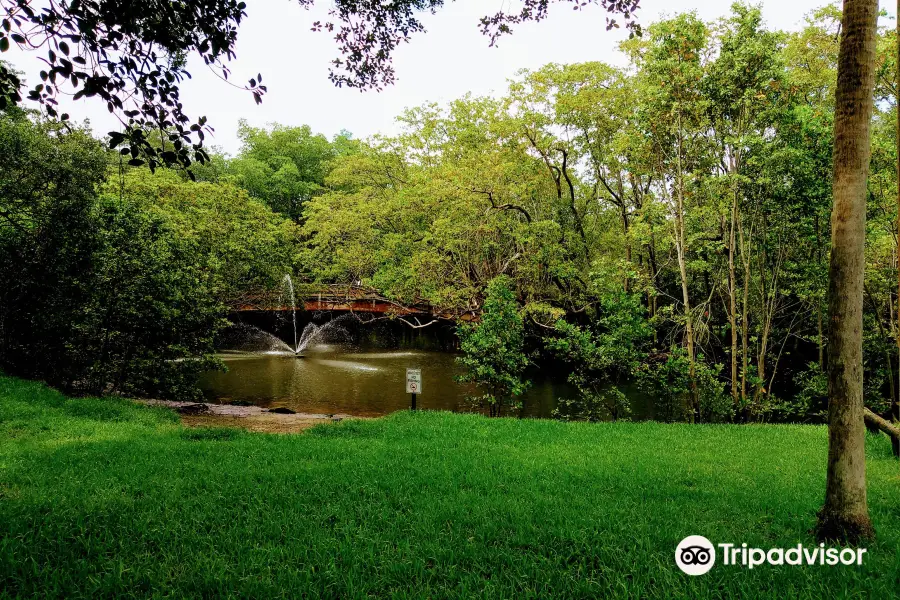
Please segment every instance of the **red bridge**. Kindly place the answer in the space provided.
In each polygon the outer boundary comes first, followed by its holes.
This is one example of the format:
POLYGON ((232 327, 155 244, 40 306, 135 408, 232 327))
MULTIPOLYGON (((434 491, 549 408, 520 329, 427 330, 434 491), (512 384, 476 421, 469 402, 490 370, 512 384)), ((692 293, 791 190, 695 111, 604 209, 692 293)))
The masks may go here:
MULTIPOLYGON (((477 311, 452 310, 436 308, 425 302, 405 304, 386 298, 370 288, 352 285, 314 285, 299 284, 294 288, 297 308, 309 311, 327 311, 357 313, 376 313, 386 317, 419 315, 446 320, 477 320, 477 311)), ((246 295, 233 304, 233 310, 238 312, 251 311, 283 311, 292 310, 291 306, 286 305, 282 294, 276 291, 246 295)))

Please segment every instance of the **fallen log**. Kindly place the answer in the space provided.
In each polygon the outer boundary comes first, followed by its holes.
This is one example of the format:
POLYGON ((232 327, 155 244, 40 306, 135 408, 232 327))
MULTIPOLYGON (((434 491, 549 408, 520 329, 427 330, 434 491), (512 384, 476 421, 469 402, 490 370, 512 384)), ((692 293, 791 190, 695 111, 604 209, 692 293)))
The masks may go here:
POLYGON ((873 412, 869 409, 865 407, 864 419, 867 424, 881 431, 894 438, 900 439, 900 428, 896 425, 890 422, 873 412))

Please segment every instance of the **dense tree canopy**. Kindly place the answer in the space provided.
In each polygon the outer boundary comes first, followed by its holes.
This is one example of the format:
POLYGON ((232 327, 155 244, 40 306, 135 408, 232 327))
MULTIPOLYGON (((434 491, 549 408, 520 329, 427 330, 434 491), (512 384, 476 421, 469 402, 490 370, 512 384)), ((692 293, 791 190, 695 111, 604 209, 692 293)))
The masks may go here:
MULTIPOLYGON (((214 343, 228 312, 273 289, 281 279, 361 288, 400 309, 431 310, 434 322, 456 318, 463 381, 480 388, 472 399, 495 415, 517 406, 530 366, 552 364, 565 369, 574 397, 559 399, 557 417, 588 420, 629 418, 633 387, 653 394, 655 419, 696 422, 829 421, 829 455, 825 505, 819 514, 817 537, 854 542, 873 536, 866 500, 864 419, 896 437, 895 427, 872 412, 900 416, 900 129, 898 31, 878 31, 878 1, 850 0, 812 12, 802 30, 790 33, 768 30, 757 7, 735 2, 728 16, 710 24, 689 11, 641 28, 632 18, 640 0, 523 0, 479 21, 492 46, 519 23, 546 19, 554 3, 581 9, 596 5, 624 18, 633 35, 619 47, 629 61, 624 69, 600 62, 560 65, 519 72, 501 97, 472 97, 407 109, 399 118, 401 134, 355 141, 346 131, 330 140, 305 126, 241 127, 239 156, 209 155, 203 142, 211 124, 189 118, 179 96, 192 52, 227 79, 246 3, 233 0, 178 2, 83 0, 34 7, 30 0, 0 0, 0 49, 38 50, 45 65, 26 93, 21 75, 0 60, 0 368, 76 391, 195 398, 199 373, 220 366, 214 343), (59 93, 100 99, 123 125, 102 144, 57 109, 59 93), (44 111, 23 110, 23 94, 44 111)), ((312 27, 333 34, 339 48, 330 76, 335 85, 377 90, 393 82, 392 52, 424 28, 419 16, 443 8, 445 0, 335 0, 328 21, 312 27)), ((243 86, 260 103, 267 90, 259 73, 243 86)))
MULTIPOLYGON (((310 240, 300 264, 317 281, 366 283, 399 302, 427 301, 442 308, 462 311, 480 308, 486 283, 502 273, 511 277, 528 321, 536 328, 552 327, 559 316, 592 321, 598 335, 608 334, 603 299, 622 292, 640 299, 653 333, 646 360, 662 369, 685 368, 687 414, 709 419, 709 406, 740 419, 822 419, 825 406, 823 378, 827 344, 826 305, 833 106, 837 54, 835 9, 816 10, 801 31, 788 34, 766 29, 757 9, 736 3, 730 17, 706 24, 689 12, 648 26, 643 37, 622 44, 632 63, 625 70, 599 63, 552 65, 518 75, 503 98, 465 97, 446 106, 427 105, 402 114, 403 134, 370 140, 357 154, 335 160, 323 193, 307 205, 304 236, 310 240), (707 394, 721 383, 732 400, 730 408, 707 394)), ((894 340, 896 263, 894 109, 891 94, 882 91, 885 101, 878 106, 874 153, 866 279, 866 400, 878 412, 897 391, 894 340)))
POLYGON ((269 286, 291 267, 296 233, 290 223, 234 185, 185 182, 174 173, 134 169, 113 177, 112 161, 99 142, 81 129, 74 130, 22 114, 0 115, 0 293, 0 365, 10 372, 43 379, 72 391, 196 397, 196 376, 218 364, 213 355, 215 334, 225 323, 225 306, 239 302, 246 291, 269 286))
POLYGON ((354 145, 347 132, 337 136, 333 143, 320 134, 314 135, 308 126, 294 127, 273 126, 270 130, 249 127, 245 122, 240 122, 238 134, 243 146, 240 155, 228 163, 227 171, 231 180, 248 191, 250 195, 261 200, 273 210, 286 216, 299 223, 302 218, 304 206, 309 200, 323 192, 325 188, 325 179, 330 169, 331 161, 341 155, 353 151, 354 145))

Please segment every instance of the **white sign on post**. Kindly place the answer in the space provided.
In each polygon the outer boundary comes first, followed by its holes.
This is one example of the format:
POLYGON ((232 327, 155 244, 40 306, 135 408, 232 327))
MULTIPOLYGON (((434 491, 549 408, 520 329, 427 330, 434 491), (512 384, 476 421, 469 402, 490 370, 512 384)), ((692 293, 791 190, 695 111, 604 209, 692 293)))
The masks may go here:
POLYGON ((412 394, 422 394, 422 386, 421 369, 406 369, 406 392, 412 394))

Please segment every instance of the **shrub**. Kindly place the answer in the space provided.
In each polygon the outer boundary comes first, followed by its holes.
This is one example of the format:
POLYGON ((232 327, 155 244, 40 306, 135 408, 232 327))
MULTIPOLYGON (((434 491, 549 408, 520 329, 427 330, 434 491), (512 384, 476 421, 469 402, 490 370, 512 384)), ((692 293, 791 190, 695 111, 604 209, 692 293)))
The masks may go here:
POLYGON ((722 369, 722 364, 709 365, 701 355, 696 359, 694 381, 697 397, 697 409, 695 414, 689 361, 684 348, 676 347, 668 354, 647 362, 637 371, 639 385, 644 389, 656 397, 656 416, 665 421, 690 421, 692 416, 700 422, 720 422, 732 420, 734 414, 733 402, 725 390, 725 385, 719 376, 722 369))
POLYGON ((600 315, 593 327, 581 327, 559 320, 556 324, 556 336, 544 338, 545 348, 572 367, 569 382, 579 391, 576 399, 561 399, 554 413, 558 418, 590 421, 627 419, 631 413, 630 401, 619 387, 632 378, 646 356, 644 347, 652 332, 644 316, 645 310, 637 295, 619 292, 605 295, 601 300, 600 315))
POLYGON ((480 322, 474 325, 463 323, 458 328, 461 349, 465 354, 457 359, 467 371, 458 378, 460 382, 477 384, 486 393, 470 399, 477 404, 488 407, 491 416, 498 416, 504 406, 518 407, 516 399, 529 387, 530 382, 521 378, 529 362, 524 352, 524 326, 511 285, 511 280, 505 276, 498 276, 489 282, 480 322))

